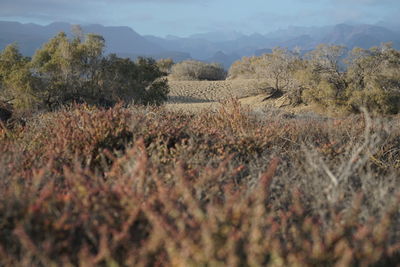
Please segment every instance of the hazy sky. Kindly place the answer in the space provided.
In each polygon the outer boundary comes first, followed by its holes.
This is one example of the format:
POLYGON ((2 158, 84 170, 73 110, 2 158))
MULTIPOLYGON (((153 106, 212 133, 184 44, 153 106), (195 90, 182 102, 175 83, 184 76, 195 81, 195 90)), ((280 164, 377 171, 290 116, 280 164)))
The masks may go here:
POLYGON ((290 25, 301 26, 319 26, 345 22, 374 23, 379 21, 398 22, 400 11, 400 0, 0 0, 0 20, 13 20, 46 24, 56 21, 61 21, 84 24, 89 23, 97 23, 108 25, 129 26, 141 34, 165 35, 170 34, 183 36, 195 33, 222 30, 227 31, 234 30, 246 33, 251 33, 255 32, 264 33, 280 28, 285 28, 290 25))

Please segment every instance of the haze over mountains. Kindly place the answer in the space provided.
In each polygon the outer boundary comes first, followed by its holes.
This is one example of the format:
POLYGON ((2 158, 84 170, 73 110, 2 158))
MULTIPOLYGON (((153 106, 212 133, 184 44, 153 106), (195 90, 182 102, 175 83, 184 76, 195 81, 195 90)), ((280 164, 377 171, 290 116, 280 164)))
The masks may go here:
MULTIPOLYGON (((290 49, 299 48, 304 51, 311 50, 321 43, 343 45, 350 49, 354 47, 368 48, 379 45, 383 42, 392 42, 395 48, 400 49, 400 31, 395 27, 387 27, 383 22, 376 25, 342 24, 319 27, 293 27, 264 34, 255 33, 250 35, 242 34, 238 32, 215 32, 196 34, 186 37, 168 36, 164 38, 150 35, 141 35, 128 27, 109 27, 97 24, 82 26, 83 32, 101 34, 106 40, 106 53, 115 53, 120 56, 134 58, 138 56, 149 56, 157 59, 164 58, 173 58, 176 62, 191 58, 211 62, 219 62, 227 68, 235 61, 244 56, 258 55, 270 51, 274 46, 286 47, 290 49)), ((59 22, 43 26, 35 24, 22 24, 18 22, 10 22, 2 21, 0 25, 0 50, 10 43, 17 42, 23 55, 30 56, 47 41, 61 30, 72 36, 72 25, 67 23, 59 22)))

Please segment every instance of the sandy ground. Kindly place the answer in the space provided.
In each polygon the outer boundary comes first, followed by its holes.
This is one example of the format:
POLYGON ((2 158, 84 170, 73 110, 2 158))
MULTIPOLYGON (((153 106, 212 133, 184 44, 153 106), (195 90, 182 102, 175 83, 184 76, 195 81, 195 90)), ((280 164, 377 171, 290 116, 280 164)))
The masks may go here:
POLYGON ((249 79, 250 80, 246 80, 209 81, 169 81, 170 89, 170 95, 169 100, 166 106, 169 110, 179 111, 196 112, 203 110, 217 110, 222 103, 219 102, 233 98, 237 98, 241 103, 255 107, 265 104, 261 102, 265 98, 265 94, 262 94, 262 81, 249 79))
POLYGON ((170 97, 169 101, 166 105, 167 110, 180 111, 194 113, 204 110, 208 110, 213 111, 218 110, 222 101, 234 98, 238 99, 241 104, 248 107, 252 110, 258 110, 277 109, 291 113, 300 113, 312 111, 310 107, 304 106, 291 107, 286 96, 275 99, 271 99, 265 100, 267 94, 263 92, 263 81, 251 79, 247 80, 207 81, 170 81, 170 97))
POLYGON ((266 86, 262 80, 246 79, 235 79, 237 80, 215 81, 169 81, 170 89, 170 102, 181 103, 187 102, 190 103, 200 103, 218 101, 234 98, 243 98, 259 94, 263 92, 263 86, 266 86))

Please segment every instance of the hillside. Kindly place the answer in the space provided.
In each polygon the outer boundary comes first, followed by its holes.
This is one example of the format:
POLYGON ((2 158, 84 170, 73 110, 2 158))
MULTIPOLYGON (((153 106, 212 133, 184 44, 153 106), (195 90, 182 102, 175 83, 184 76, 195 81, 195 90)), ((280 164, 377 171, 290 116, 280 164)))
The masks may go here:
MULTIPOLYGON (((157 58, 173 58, 176 62, 191 58, 208 62, 217 62, 228 68, 235 61, 245 56, 259 55, 261 51, 268 51, 275 47, 299 48, 304 51, 312 50, 320 43, 343 45, 350 49, 356 46, 366 48, 379 45, 383 42, 392 42, 395 49, 400 49, 400 32, 391 30, 381 25, 356 25, 340 24, 331 26, 315 27, 293 27, 264 34, 256 33, 248 35, 232 32, 214 32, 195 34, 188 37, 168 36, 164 38, 150 35, 141 35, 128 27, 110 27, 96 24, 82 26, 84 33, 96 33, 104 36, 107 43, 106 53, 115 53, 121 56, 133 58, 140 56, 147 56, 157 58)), ((16 22, 8 22, 2 21, 0 25, 0 49, 13 42, 17 42, 25 55, 29 56, 52 36, 61 31, 71 34, 71 24, 59 22, 43 26, 35 24, 23 24, 16 22)))
MULTIPOLYGON (((133 58, 140 56, 148 56, 156 58, 165 58, 170 57, 177 61, 190 58, 190 54, 177 51, 169 51, 143 37, 132 29, 128 27, 110 27, 97 24, 91 25, 83 25, 82 29, 84 33, 93 33, 101 35, 105 38, 107 44, 106 53, 115 53, 121 56, 133 58)), ((69 35, 72 35, 72 25, 67 23, 58 22, 43 26, 35 24, 24 24, 16 22, 3 22, 0 22, 0 49, 2 50, 7 45, 14 42, 18 43, 22 53, 27 56, 31 56, 39 48, 51 38, 61 31, 65 32, 69 35)))

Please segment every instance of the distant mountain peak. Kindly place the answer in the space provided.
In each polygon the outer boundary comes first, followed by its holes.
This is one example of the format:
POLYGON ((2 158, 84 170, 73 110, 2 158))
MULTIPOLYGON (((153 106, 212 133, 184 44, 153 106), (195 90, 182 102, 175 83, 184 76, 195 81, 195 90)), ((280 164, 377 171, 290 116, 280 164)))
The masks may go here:
POLYGON ((209 32, 196 34, 190 35, 189 38, 198 39, 202 39, 213 42, 221 42, 232 41, 240 38, 244 36, 245 35, 237 31, 224 31, 220 30, 220 31, 209 32))
MULTIPOLYGON (((83 33, 94 33, 102 35, 106 41, 107 53, 114 53, 128 57, 149 56, 156 58, 171 57, 178 62, 189 58, 222 63, 227 69, 232 62, 246 56, 251 56, 263 53, 269 53, 273 47, 281 46, 290 49, 298 47, 304 50, 311 50, 321 43, 343 45, 351 49, 356 46, 366 48, 379 45, 383 42, 392 42, 395 48, 400 49, 400 32, 389 29, 382 23, 373 25, 341 23, 336 25, 316 27, 292 26, 266 34, 255 33, 248 35, 235 31, 219 31, 195 34, 188 37, 180 37, 172 35, 168 35, 164 38, 150 35, 142 36, 133 29, 126 26, 104 26, 100 24, 81 25, 83 33)), ((17 42, 23 54, 30 56, 41 46, 60 31, 65 31, 68 35, 72 34, 72 25, 64 22, 55 22, 45 26, 31 23, 25 24, 17 22, 0 22, 0 49, 13 42, 17 42)))
POLYGON ((64 22, 55 22, 48 24, 47 27, 61 27, 59 28, 71 27, 72 24, 64 22))

